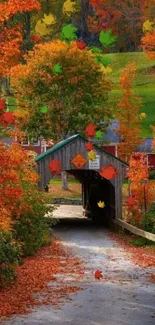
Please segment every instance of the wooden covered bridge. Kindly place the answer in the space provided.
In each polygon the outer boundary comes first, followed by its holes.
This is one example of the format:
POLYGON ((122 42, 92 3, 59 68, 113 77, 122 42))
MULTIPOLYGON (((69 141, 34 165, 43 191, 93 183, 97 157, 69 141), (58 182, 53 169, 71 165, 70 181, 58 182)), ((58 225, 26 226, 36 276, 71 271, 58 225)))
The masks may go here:
POLYGON ((97 146, 93 146, 96 153, 96 159, 92 161, 88 159, 88 153, 86 149, 86 144, 89 141, 77 134, 58 143, 53 147, 45 152, 37 156, 36 160, 40 177, 39 187, 42 191, 53 176, 49 168, 50 163, 53 159, 60 161, 62 170, 76 177, 82 183, 82 197, 83 207, 87 210, 88 216, 97 220, 102 219, 106 223, 112 218, 122 218, 122 184, 126 174, 127 164, 97 146), (110 165, 117 169, 118 175, 117 177, 110 180, 105 179, 100 175, 101 167, 106 167, 110 165), (98 207, 98 202, 102 200, 105 204, 104 209, 98 207))

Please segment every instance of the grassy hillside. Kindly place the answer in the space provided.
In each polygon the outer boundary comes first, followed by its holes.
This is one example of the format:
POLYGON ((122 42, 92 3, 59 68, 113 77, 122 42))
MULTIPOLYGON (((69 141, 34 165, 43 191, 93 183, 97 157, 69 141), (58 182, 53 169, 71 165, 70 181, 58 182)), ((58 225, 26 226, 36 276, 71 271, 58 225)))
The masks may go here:
POLYGON ((152 137, 151 129, 150 128, 150 124, 155 125, 155 61, 150 61, 147 57, 145 53, 138 52, 134 53, 124 53, 108 54, 112 60, 112 66, 113 70, 111 74, 111 77, 114 84, 114 88, 113 92, 114 98, 118 99, 121 94, 118 87, 118 83, 121 72, 127 64, 132 62, 136 62, 137 70, 134 87, 135 93, 142 98, 142 106, 139 112, 145 112, 147 115, 147 119, 143 120, 143 124, 142 137, 152 137))

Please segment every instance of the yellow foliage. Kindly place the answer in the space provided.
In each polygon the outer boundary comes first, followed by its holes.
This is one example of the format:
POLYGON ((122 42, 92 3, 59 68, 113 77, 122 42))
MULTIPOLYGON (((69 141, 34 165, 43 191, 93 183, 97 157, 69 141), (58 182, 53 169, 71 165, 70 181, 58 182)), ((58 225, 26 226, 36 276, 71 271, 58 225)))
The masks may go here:
POLYGON ((100 71, 105 72, 103 73, 108 74, 112 72, 112 70, 111 66, 105 67, 101 64, 100 65, 100 71))
POLYGON ((143 27, 143 32, 145 33, 146 32, 150 32, 154 30, 154 22, 151 22, 148 20, 144 22, 143 27))
POLYGON ((76 2, 70 0, 66 0, 64 3, 63 8, 63 13, 67 15, 67 16, 71 16, 71 14, 76 12, 77 11, 76 6, 76 2))
POLYGON ((45 23, 40 19, 37 23, 35 27, 35 30, 37 33, 38 34, 41 36, 45 36, 51 33, 52 29, 47 27, 45 23))
POLYGON ((147 117, 146 113, 142 112, 144 113, 139 114, 140 118, 142 119, 147 117))
POLYGON ((53 14, 49 14, 49 15, 44 14, 44 18, 42 19, 45 24, 48 25, 52 25, 56 23, 56 19, 54 15, 53 14))
POLYGON ((96 152, 92 150, 88 153, 88 159, 93 161, 94 160, 96 159, 96 152))
POLYGON ((105 207, 105 203, 100 201, 97 203, 100 208, 104 208, 105 207))

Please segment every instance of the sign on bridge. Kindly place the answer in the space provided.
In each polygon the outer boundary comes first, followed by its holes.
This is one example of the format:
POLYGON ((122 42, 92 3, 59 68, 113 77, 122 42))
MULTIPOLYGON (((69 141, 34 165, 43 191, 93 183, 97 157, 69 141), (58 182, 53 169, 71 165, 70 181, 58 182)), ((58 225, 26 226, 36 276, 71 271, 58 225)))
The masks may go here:
POLYGON ((100 155, 96 155, 96 159, 92 160, 94 161, 89 160, 89 169, 96 170, 96 169, 100 169, 100 155))

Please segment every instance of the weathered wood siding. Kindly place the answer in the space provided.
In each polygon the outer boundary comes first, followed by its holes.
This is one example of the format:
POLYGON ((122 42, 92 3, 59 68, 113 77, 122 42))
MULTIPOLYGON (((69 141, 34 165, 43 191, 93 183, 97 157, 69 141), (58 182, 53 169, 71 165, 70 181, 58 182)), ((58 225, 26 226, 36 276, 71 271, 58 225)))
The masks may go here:
MULTIPOLYGON (((71 162, 74 157, 79 153, 87 160, 86 164, 82 168, 82 170, 89 170, 89 160, 87 159, 88 153, 85 148, 86 141, 81 140, 76 138, 76 140, 68 144, 56 151, 50 154, 50 156, 46 157, 42 160, 38 162, 38 172, 40 176, 39 186, 42 191, 46 185, 53 177, 49 169, 49 164, 53 159, 60 160, 62 169, 67 171, 76 170, 76 168, 71 162)), ((122 182, 126 175, 126 168, 127 168, 126 164, 122 162, 116 158, 110 155, 99 148, 95 149, 97 155, 100 155, 100 166, 106 167, 109 163, 115 168, 117 168, 118 172, 118 177, 110 181, 115 188, 115 214, 116 218, 121 218, 122 214, 122 182)), ((100 170, 95 170, 98 171, 100 170)))

